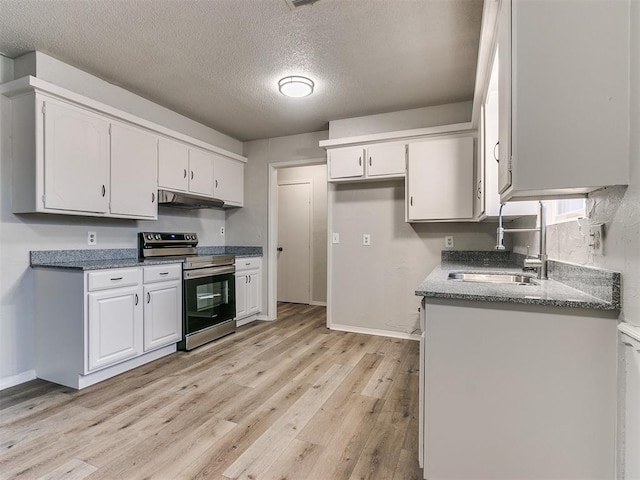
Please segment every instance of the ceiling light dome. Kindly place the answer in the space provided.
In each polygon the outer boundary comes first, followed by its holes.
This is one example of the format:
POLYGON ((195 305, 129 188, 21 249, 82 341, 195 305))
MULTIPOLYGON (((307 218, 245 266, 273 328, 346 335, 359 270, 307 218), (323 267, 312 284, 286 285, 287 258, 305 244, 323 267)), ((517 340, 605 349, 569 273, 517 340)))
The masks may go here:
POLYGON ((302 97, 310 95, 313 92, 315 84, 311 79, 300 76, 288 76, 281 79, 278 83, 279 90, 283 95, 291 97, 302 97))

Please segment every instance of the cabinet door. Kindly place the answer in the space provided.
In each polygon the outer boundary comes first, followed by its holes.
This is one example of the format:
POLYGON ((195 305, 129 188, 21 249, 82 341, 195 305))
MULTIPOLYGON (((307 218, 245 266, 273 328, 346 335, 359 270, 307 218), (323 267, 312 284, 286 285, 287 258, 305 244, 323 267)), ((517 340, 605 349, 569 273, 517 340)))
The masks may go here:
POLYGON ((260 271, 251 271, 246 274, 248 278, 247 289, 247 314, 252 314, 259 313, 261 309, 261 278, 260 271))
POLYGON ((407 182, 407 217, 409 221, 464 219, 472 218, 473 210, 473 170, 473 136, 460 137, 433 139, 409 144, 409 152, 407 182))
POLYGON ((144 352, 148 351, 177 342, 182 338, 182 290, 180 281, 158 283, 144 287, 144 352))
POLYGON ((198 194, 213 197, 214 173, 214 155, 200 150, 189 149, 189 191, 198 194))
POLYGON ((214 163, 214 197, 218 199, 224 200, 226 204, 237 206, 242 206, 244 197, 244 163, 238 161, 216 156, 214 163))
POLYGON ((158 144, 158 187, 160 188, 178 191, 187 191, 188 185, 189 163, 189 150, 186 145, 176 141, 164 138, 160 138, 158 144))
POLYGON ((339 148, 328 151, 328 163, 329 179, 356 178, 364 176, 364 167, 363 163, 364 157, 364 149, 360 147, 349 147, 345 148, 339 148))
POLYGON ((47 99, 43 102, 44 114, 44 208, 89 212, 106 213, 108 208, 109 134, 109 123, 105 118, 82 109, 56 101, 47 99))
POLYGON ((141 289, 137 286, 99 292, 89 293, 88 330, 88 369, 93 370, 115 364, 124 360, 140 355, 142 351, 142 339, 143 329, 142 306, 140 302, 141 289))
POLYGON ((511 162, 511 47, 511 0, 502 0, 498 19, 499 67, 498 81, 499 103, 498 125, 499 141, 498 193, 502 193, 510 187, 512 183, 511 162))
POLYGON ((385 176, 386 177, 401 177, 405 175, 405 144, 382 144, 378 145, 373 145, 367 148, 366 163, 367 177, 385 176))
POLYGON ((236 318, 240 319, 247 316, 247 300, 248 278, 244 273, 240 273, 236 272, 236 318))
POLYGON ((157 138, 141 129, 121 124, 112 123, 111 128, 111 188, 110 213, 115 214, 147 218, 157 218, 157 175, 158 153, 157 138))

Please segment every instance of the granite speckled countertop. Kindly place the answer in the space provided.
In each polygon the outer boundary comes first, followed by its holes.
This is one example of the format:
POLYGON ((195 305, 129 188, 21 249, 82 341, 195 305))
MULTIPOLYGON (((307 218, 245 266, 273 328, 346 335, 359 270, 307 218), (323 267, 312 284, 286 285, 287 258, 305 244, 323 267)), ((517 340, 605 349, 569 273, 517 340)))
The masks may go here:
MULTIPOLYGON (((136 267, 172 263, 181 263, 183 258, 149 258, 142 261, 138 259, 138 251, 134 248, 126 249, 93 249, 30 251, 30 266, 36 268, 50 268, 80 270, 93 270, 117 268, 136 267)), ((211 247, 197 247, 198 254, 203 255, 226 254, 233 254, 237 257, 262 256, 262 247, 215 246, 211 247)))
POLYGON ((554 261, 548 261, 548 280, 535 280, 535 284, 517 285, 490 283, 466 282, 447 279, 450 272, 461 271, 478 273, 495 272, 525 275, 535 277, 535 272, 523 272, 520 255, 511 255, 507 252, 461 252, 445 251, 443 255, 441 266, 435 268, 416 289, 415 295, 432 298, 451 299, 519 304, 539 305, 606 310, 620 310, 620 273, 554 261))

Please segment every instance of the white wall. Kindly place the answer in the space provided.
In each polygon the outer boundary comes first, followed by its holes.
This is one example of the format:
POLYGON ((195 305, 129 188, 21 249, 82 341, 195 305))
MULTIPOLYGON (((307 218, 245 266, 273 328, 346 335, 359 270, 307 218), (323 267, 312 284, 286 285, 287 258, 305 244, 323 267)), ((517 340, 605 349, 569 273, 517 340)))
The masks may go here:
POLYGON ((312 204, 313 208, 311 222, 312 257, 311 262, 311 283, 312 287, 311 296, 312 303, 326 303, 327 279, 327 166, 324 164, 308 166, 283 168, 277 170, 278 182, 306 179, 311 180, 313 195, 312 204))
POLYGON ((263 291, 262 295, 263 303, 262 313, 267 314, 269 256, 268 255, 268 201, 269 181, 268 177, 269 165, 273 163, 305 161, 326 161, 326 152, 318 146, 319 141, 328 139, 328 131, 321 131, 304 134, 265 139, 248 142, 244 144, 243 155, 249 158, 245 170, 245 200, 243 208, 230 211, 227 216, 227 244, 236 245, 262 246, 264 254, 263 259, 263 291))
MULTIPOLYGON (((34 367, 33 361, 34 295, 33 273, 29 266, 29 250, 78 249, 87 248, 86 239, 88 230, 97 232, 98 244, 96 248, 137 248, 136 233, 145 230, 172 231, 193 231, 199 234, 201 245, 225 245, 224 238, 219 235, 220 226, 225 226, 225 211, 219 210, 186 211, 161 208, 158 221, 138 221, 40 214, 16 215, 11 212, 11 193, 13 186, 11 181, 10 114, 10 100, 0 95, 0 388, 29 379, 34 367)), ((104 83, 105 92, 100 89, 101 80, 90 77, 91 93, 97 96, 102 92, 101 102, 110 97, 126 103, 133 97, 127 91, 121 99, 112 89, 117 87, 104 83)), ((0 55, 0 82, 12 80, 13 61, 0 55)), ((75 82, 82 86, 87 78, 85 73, 61 67, 70 82, 66 87, 75 82), (76 80, 71 74, 75 72, 79 72, 76 80)), ((169 113, 163 111, 160 116, 155 116, 153 108, 143 111, 132 112, 154 122, 161 123, 161 119, 170 117, 169 113)), ((180 117, 177 122, 183 124, 183 133, 196 137, 208 129, 202 125, 192 130, 189 122, 183 122, 180 117)), ((210 139, 216 137, 217 132, 211 131, 210 139)))

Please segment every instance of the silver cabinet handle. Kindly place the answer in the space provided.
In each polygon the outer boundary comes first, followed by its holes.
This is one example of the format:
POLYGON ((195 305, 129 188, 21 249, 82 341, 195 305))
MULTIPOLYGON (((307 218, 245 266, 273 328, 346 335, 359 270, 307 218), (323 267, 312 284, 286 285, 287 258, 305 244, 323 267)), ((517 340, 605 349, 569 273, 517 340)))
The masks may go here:
POLYGON ((105 197, 106 193, 106 190, 105 185, 102 185, 102 197, 105 197))
POLYGON ((362 158, 360 155, 359 160, 359 166, 362 166, 362 158))
POLYGON ((153 204, 155 201, 155 194, 156 193, 152 192, 151 201, 153 204))
POLYGON ((370 155, 369 160, 369 166, 372 166, 372 158, 370 155))
POLYGON ((139 302, 139 298, 137 292, 135 295, 135 305, 137 306, 139 302))
POLYGON ((251 276, 246 277, 248 278, 248 282, 251 283, 251 276))
POLYGON ((147 303, 150 303, 150 292, 147 292, 147 303))
POLYGON ((123 277, 115 277, 110 279, 112 281, 118 281, 123 279, 123 277))
POLYGON ((493 151, 494 158, 499 164, 499 160, 500 162, 497 152, 496 154, 496 150, 499 146, 499 140, 495 145, 493 151))
POLYGON ((194 179, 194 173, 195 172, 191 171, 191 179, 194 179))
POLYGON ((249 277, 247 277, 249 276, 245 277, 245 284, 249 283, 249 277))
POLYGON ((160 272, 159 275, 164 276, 169 274, 169 272, 160 272))
POLYGON ((187 170, 185 169, 183 169, 183 178, 186 178, 187 176, 187 170))
POLYGON ((215 188, 218 188, 218 181, 216 178, 215 183, 215 188))
POLYGON ((413 196, 411 196, 410 199, 410 206, 413 206, 413 196))

